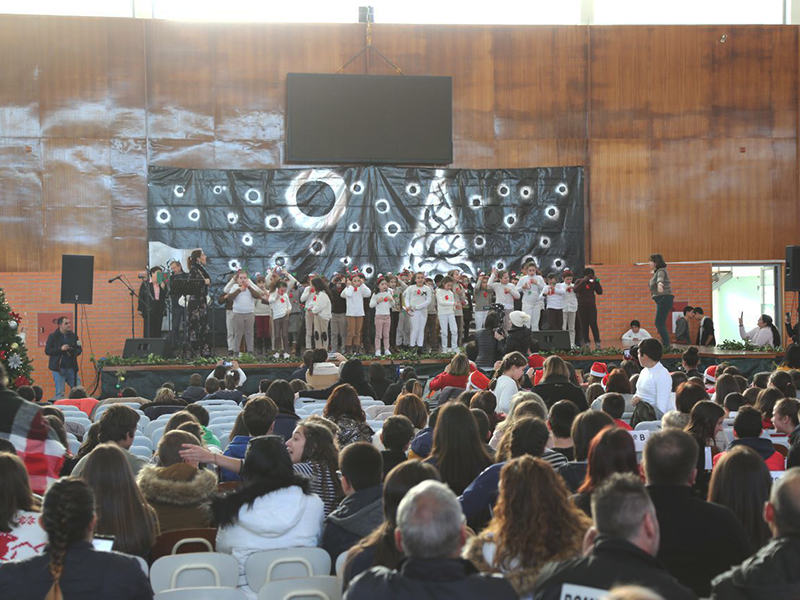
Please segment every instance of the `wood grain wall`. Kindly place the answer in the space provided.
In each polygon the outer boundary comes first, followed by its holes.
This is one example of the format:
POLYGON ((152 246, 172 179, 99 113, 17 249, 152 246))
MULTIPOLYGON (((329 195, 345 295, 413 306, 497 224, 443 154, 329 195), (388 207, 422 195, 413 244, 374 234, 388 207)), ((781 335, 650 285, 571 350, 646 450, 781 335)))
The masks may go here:
MULTIPOLYGON (((798 28, 793 26, 599 27, 393 26, 377 24, 372 43, 410 75, 452 75, 454 94, 454 167, 478 168, 586 165, 588 174, 587 259, 595 263, 617 264, 644 261, 651 252, 662 252, 669 261, 782 258, 784 245, 800 242, 797 231, 798 28)), ((146 165, 227 168, 284 167, 285 77, 288 72, 334 72, 364 46, 364 30, 360 25, 205 24, 115 19, 1 16, 0 29, 0 271, 59 271, 61 253, 95 253, 97 270, 137 269, 146 258, 146 165)), ((348 73, 392 74, 392 69, 373 56, 350 64, 348 73)))

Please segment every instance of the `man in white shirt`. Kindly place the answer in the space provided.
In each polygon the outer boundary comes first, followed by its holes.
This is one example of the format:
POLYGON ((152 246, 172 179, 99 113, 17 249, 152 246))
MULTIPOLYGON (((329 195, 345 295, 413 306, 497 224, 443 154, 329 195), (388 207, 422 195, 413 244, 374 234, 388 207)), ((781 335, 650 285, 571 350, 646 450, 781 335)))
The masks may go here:
POLYGON ((642 401, 646 402, 654 407, 656 414, 656 418, 660 420, 663 414, 676 408, 671 398, 672 380, 670 373, 660 362, 662 357, 663 347, 659 340, 651 338, 642 341, 638 348, 639 362, 643 368, 639 375, 636 388, 636 393, 632 399, 633 406, 642 401))
POLYGON ((652 337, 647 330, 641 328, 640 322, 637 320, 632 320, 630 323, 630 329, 624 334, 622 336, 623 347, 629 347, 638 344, 644 340, 652 337))

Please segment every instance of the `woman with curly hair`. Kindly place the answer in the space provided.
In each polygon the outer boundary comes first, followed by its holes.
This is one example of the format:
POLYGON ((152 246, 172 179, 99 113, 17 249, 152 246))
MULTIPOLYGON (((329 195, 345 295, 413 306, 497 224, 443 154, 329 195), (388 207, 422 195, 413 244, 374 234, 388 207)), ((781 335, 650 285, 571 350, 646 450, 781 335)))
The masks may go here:
POLYGON ((366 416, 355 388, 348 384, 342 384, 333 389, 323 411, 323 416, 336 424, 339 429, 338 436, 339 449, 356 442, 371 442, 374 432, 366 422, 366 416))
POLYGON ((591 525, 591 521, 571 501, 565 484, 548 463, 527 454, 508 461, 500 473, 500 493, 493 517, 486 529, 467 543, 462 555, 481 572, 502 574, 514 587, 520 596, 531 595, 541 568, 548 562, 565 560, 580 555, 584 535, 591 525))
POLYGON ((330 428, 319 422, 302 421, 286 444, 295 472, 305 475, 311 479, 311 491, 319 496, 323 500, 326 516, 336 508, 344 495, 339 479, 336 473, 338 469, 338 452, 335 441, 335 437, 330 428))

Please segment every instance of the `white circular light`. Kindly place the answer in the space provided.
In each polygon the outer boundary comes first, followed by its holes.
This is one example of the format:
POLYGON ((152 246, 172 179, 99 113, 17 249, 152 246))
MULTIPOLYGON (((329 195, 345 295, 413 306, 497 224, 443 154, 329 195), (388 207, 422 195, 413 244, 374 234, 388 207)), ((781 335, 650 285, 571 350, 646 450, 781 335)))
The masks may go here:
POLYGON ((504 223, 506 227, 510 229, 511 228, 515 225, 517 221, 517 217, 512 214, 508 214, 504 219, 504 223))
POLYGON ((357 181, 350 185, 350 191, 355 195, 360 195, 362 194, 364 190, 364 186, 363 182, 359 181, 357 181))
POLYGON ((483 206, 483 199, 481 195, 475 194, 470 197, 468 204, 471 209, 475 210, 483 206))
POLYGON ((551 242, 550 238, 546 236, 542 236, 540 239, 539 244, 541 248, 549 248, 551 243, 551 242))
POLYGON ((510 189, 508 185, 506 184, 500 184, 497 189, 498 194, 502 197, 507 197, 510 193, 510 189))
POLYGON ((171 215, 169 211, 165 209, 160 209, 156 215, 156 219, 158 223, 163 224, 169 223, 171 219, 171 215))
POLYGON ((229 224, 234 225, 238 223, 239 217, 239 215, 233 212, 229 212, 227 215, 227 219, 229 223, 229 224))
POLYGON ((262 199, 262 194, 257 188, 251 188, 246 191, 244 196, 247 202, 252 204, 256 204, 261 203, 262 199))
POLYGON ((346 256, 342 258, 341 257, 340 262, 345 265, 347 265, 346 266, 351 264, 352 260, 350 256, 346 256))
POLYGON ((215 195, 219 195, 220 194, 224 191, 225 187, 220 185, 215 185, 212 190, 215 195))
POLYGON ((407 194, 413 197, 417 196, 419 194, 420 190, 420 185, 416 183, 409 183, 406 187, 405 189, 407 194))
POLYGON ((550 205, 545 208, 545 215, 550 219, 554 220, 558 218, 560 213, 559 208, 553 205, 550 205))
POLYGON ((176 185, 173 189, 173 192, 176 197, 180 198, 184 197, 186 191, 185 187, 180 185, 176 185))
POLYGON ((361 271, 364 276, 368 279, 372 277, 375 273, 375 270, 373 266, 369 264, 365 264, 364 266, 363 264, 361 271))
POLYGON ((228 265, 231 271, 237 271, 241 269, 241 263, 236 259, 233 259, 229 260, 228 265))
POLYGON ((326 249, 326 246, 323 241, 317 238, 313 240, 309 247, 309 252, 313 255, 318 256, 324 253, 326 249))
POLYGON ((278 266, 284 269, 288 267, 289 263, 288 257, 281 252, 277 252, 271 257, 270 262, 272 264, 278 266))
POLYGON ((385 224, 384 230, 388 237, 395 237, 401 231, 401 227, 396 221, 391 221, 385 224))
POLYGON ((557 269, 561 269, 565 267, 565 264, 563 259, 558 258, 553 261, 553 267, 557 269))
POLYGON ((477 236, 474 241, 474 244, 476 248, 483 248, 485 245, 486 241, 484 237, 482 236, 477 236))
POLYGON ((273 230, 271 231, 282 229, 283 221, 281 217, 277 215, 267 215, 265 218, 265 227, 269 230, 273 230))
POLYGON ((360 231, 360 227, 358 223, 351 223, 349 227, 349 231, 353 232, 357 232, 360 231))
POLYGON ((388 212, 390 207, 389 202, 385 199, 380 199, 375 203, 375 207, 378 213, 385 214, 388 212))
POLYGON ((498 260, 495 264, 494 266, 499 270, 504 270, 505 268, 505 264, 502 260, 498 260))
POLYGON ((254 240, 253 239, 252 235, 248 233, 249 234, 244 234, 242 237, 242 243, 246 246, 252 246, 254 240))
POLYGON ((523 198, 527 199, 531 197, 533 193, 533 190, 531 186, 522 186, 520 189, 520 196, 523 198))
POLYGON ((537 265, 538 267, 538 262, 534 256, 530 254, 528 254, 524 256, 522 260, 522 264, 524 265, 531 262, 537 265))
POLYGON ((567 195, 569 191, 568 186, 564 182, 560 183, 556 186, 556 193, 562 196, 566 196, 567 195))
POLYGON ((189 212, 188 217, 191 221, 195 222, 199 221, 200 217, 200 212, 198 209, 194 209, 189 212))
POLYGON ((303 228, 316 231, 333 228, 344 215, 347 207, 347 185, 341 176, 328 169, 313 169, 301 171, 290 183, 285 194, 287 209, 296 223, 303 228), (335 200, 333 207, 326 214, 319 216, 310 216, 303 212, 298 205, 297 195, 301 187, 309 182, 318 182, 326 184, 332 189, 335 200))

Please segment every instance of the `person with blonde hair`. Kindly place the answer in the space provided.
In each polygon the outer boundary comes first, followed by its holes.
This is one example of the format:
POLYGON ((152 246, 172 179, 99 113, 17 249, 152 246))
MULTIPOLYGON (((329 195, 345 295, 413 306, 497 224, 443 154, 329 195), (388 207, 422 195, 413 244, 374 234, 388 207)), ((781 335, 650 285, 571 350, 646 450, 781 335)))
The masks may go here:
POLYGON ((462 353, 457 353, 451 360, 443 372, 435 377, 430 382, 429 387, 431 391, 438 391, 446 387, 467 388, 471 369, 469 360, 466 355, 462 353))
POLYGON ((467 543, 462 556, 472 562, 480 572, 501 574, 512 584, 520 597, 532 593, 539 572, 546 563, 580 556, 584 534, 593 524, 569 499, 569 493, 562 480, 547 462, 524 454, 507 462, 500 473, 499 496, 492 519, 486 529, 467 543))

